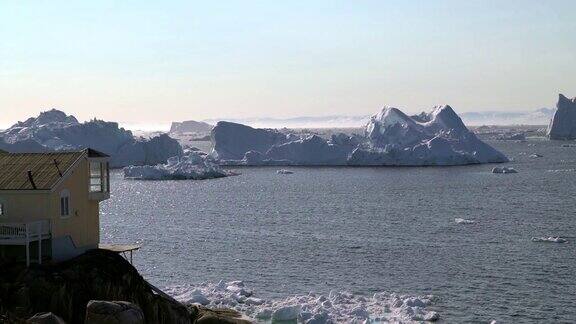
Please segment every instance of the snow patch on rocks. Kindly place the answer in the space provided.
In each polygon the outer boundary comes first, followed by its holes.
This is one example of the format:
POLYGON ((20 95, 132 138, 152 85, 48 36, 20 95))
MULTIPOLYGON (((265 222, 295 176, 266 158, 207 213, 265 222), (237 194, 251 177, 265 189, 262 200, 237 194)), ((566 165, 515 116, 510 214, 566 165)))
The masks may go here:
POLYGON ((386 293, 386 292, 377 293, 372 296, 365 296, 344 292, 338 292, 332 291, 327 295, 312 293, 268 300, 254 297, 252 290, 246 288, 243 282, 239 281, 226 282, 221 281, 217 283, 204 283, 197 285, 184 285, 167 287, 164 291, 185 304, 196 303, 215 308, 232 308, 252 318, 258 322, 290 321, 309 324, 328 323, 366 323, 370 322, 417 323, 425 321, 432 322, 440 319, 439 313, 428 309, 434 300, 434 296, 410 296, 386 293))

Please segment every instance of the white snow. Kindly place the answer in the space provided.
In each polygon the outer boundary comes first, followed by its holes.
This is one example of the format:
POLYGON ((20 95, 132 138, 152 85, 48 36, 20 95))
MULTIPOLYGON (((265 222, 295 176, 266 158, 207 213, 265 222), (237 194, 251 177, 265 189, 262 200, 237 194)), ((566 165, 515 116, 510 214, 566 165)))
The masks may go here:
POLYGON ((129 166, 124 168, 124 178, 128 179, 147 180, 178 180, 191 179, 195 180, 217 178, 233 175, 234 173, 224 170, 209 157, 196 152, 190 151, 187 155, 180 157, 177 156, 169 158, 166 164, 160 164, 153 166, 129 166))
POLYGON ((517 172, 514 168, 510 167, 495 167, 492 169, 492 173, 499 174, 506 174, 517 173, 517 172))
POLYGON ((221 280, 218 284, 204 283, 197 285, 170 286, 163 290, 185 304, 196 303, 215 308, 232 308, 250 317, 259 322, 280 321, 291 321, 310 324, 317 323, 354 323, 377 322, 404 323, 416 323, 424 321, 437 321, 440 317, 438 313, 428 309, 434 300, 434 296, 409 296, 383 292, 377 293, 372 296, 366 296, 343 292, 332 291, 327 295, 312 293, 268 300, 254 297, 251 290, 246 288, 242 281, 225 282, 221 280))
POLYGON ((549 236, 551 237, 532 237, 531 241, 532 240, 534 242, 541 242, 560 243, 568 243, 568 240, 565 239, 560 237, 555 237, 549 236))
POLYGON ((455 223, 460 224, 472 224, 477 223, 473 220, 471 220, 460 218, 455 218, 455 223))

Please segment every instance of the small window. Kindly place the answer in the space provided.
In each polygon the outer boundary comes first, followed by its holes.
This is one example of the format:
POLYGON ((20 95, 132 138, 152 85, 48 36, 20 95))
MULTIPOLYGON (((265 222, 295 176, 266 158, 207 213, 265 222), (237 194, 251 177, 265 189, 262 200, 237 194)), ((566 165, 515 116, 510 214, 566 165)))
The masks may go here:
POLYGON ((5 215, 5 207, 4 203, 0 202, 0 217, 5 215))
POLYGON ((70 216, 70 194, 68 190, 63 190, 60 195, 60 216, 62 217, 66 217, 70 216))

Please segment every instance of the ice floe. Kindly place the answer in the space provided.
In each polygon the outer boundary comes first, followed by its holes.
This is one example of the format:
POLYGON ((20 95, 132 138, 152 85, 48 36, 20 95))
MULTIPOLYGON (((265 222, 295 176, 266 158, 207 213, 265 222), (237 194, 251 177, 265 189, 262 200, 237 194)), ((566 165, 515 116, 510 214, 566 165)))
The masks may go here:
POLYGON ((455 223, 460 224, 472 224, 477 223, 473 220, 471 220, 460 218, 455 218, 455 223))
POLYGON ((517 173, 517 172, 514 168, 510 167, 495 167, 492 169, 492 173, 501 174, 506 174, 517 173))
POLYGON ((424 296, 409 296, 383 292, 368 296, 359 295, 346 292, 338 292, 332 291, 327 295, 312 293, 274 299, 262 299, 254 297, 253 291, 245 287, 244 283, 240 281, 225 282, 221 281, 217 283, 204 283, 197 285, 170 286, 163 290, 185 304, 196 303, 215 308, 231 308, 241 312, 258 322, 265 322, 288 321, 311 324, 326 323, 372 323, 376 322, 401 323, 414 323, 426 321, 437 321, 440 317, 438 313, 429 309, 434 299, 432 295, 424 296))
POLYGON ((284 169, 279 169, 281 170, 277 170, 277 174, 293 174, 294 172, 290 170, 284 169))
POLYGON ((534 242, 541 242, 560 243, 566 243, 569 241, 565 239, 560 237, 555 237, 549 236, 551 237, 532 237, 531 241, 532 240, 534 242))
POLYGON ((209 157, 198 152, 193 151, 182 157, 177 156, 169 158, 166 164, 160 164, 153 166, 129 166, 124 168, 124 178, 128 179, 147 180, 182 180, 191 179, 196 180, 218 178, 236 174, 223 169, 209 157))

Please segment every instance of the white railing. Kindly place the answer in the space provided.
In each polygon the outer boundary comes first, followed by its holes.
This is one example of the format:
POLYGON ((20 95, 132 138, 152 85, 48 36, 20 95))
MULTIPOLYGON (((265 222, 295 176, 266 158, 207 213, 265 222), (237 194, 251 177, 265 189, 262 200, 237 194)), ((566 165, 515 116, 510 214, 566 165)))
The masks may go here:
POLYGON ((37 241, 38 246, 37 253, 37 260, 38 264, 42 264, 42 240, 50 238, 51 234, 51 225, 49 220, 41 220, 37 221, 20 223, 0 223, 0 245, 25 245, 26 249, 26 265, 30 266, 30 244, 37 241))
POLYGON ((36 240, 40 238, 40 237, 44 238, 50 235, 51 231, 50 224, 50 220, 39 220, 39 221, 16 223, 0 223, 0 240, 20 240, 18 239, 27 240, 36 240))

